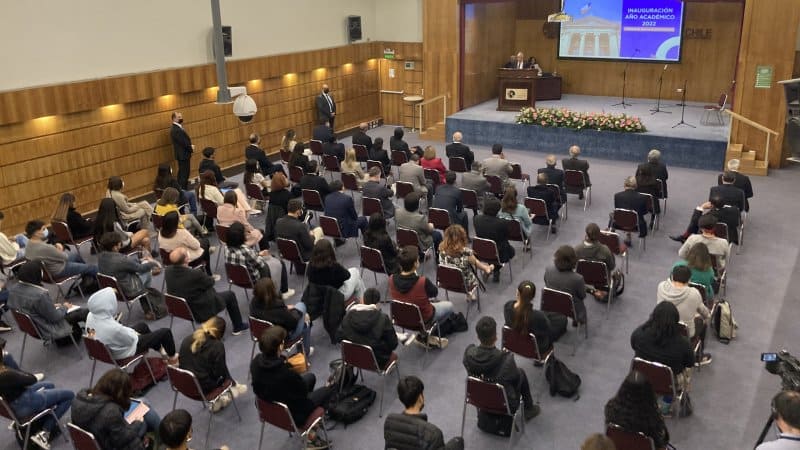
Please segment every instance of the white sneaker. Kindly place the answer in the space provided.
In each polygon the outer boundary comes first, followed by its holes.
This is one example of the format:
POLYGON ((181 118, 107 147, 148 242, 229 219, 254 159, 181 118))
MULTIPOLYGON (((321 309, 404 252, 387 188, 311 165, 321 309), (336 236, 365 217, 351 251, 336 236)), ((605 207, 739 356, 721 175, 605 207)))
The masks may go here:
POLYGON ((47 450, 51 449, 49 442, 49 432, 45 431, 41 431, 37 433, 30 438, 35 444, 44 449, 47 450))
POLYGON ((252 209, 249 211, 249 215, 258 215, 262 213, 262 211, 258 209, 252 209))
POLYGON ((233 398, 237 398, 248 391, 247 385, 239 383, 237 383, 231 388, 231 392, 233 396, 233 398))
POLYGON ((399 342, 405 342, 408 338, 408 333, 400 332, 396 332, 397 338, 399 342))
POLYGON ((285 293, 281 294, 281 298, 284 300, 286 300, 294 296, 296 292, 294 289, 288 289, 285 293))
POLYGON ((220 281, 221 277, 221 275, 217 274, 213 274, 212 277, 214 281, 215 282, 220 281))
POLYGON ((310 358, 314 353, 314 348, 313 346, 309 346, 307 356, 310 358))
POLYGON ((215 413, 218 412, 226 407, 230 404, 232 400, 232 396, 229 392, 221 396, 211 407, 211 411, 215 413))
POLYGON ((43 373, 34 373, 34 375, 37 380, 37 381, 41 381, 45 378, 45 374, 43 373))
POLYGON ((447 338, 440 338, 432 335, 428 337, 428 341, 427 342, 429 346, 433 346, 438 347, 442 349, 446 348, 449 342, 447 338))

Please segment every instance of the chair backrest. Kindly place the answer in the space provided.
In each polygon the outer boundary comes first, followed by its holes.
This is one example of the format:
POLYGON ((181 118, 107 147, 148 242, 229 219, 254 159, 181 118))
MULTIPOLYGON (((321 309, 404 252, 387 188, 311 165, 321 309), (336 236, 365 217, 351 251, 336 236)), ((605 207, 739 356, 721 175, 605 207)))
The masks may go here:
POLYGON ((456 172, 466 172, 470 170, 467 167, 465 159, 462 157, 449 157, 449 170, 456 172))
POLYGON ((408 330, 421 332, 425 330, 425 324, 420 309, 416 304, 404 302, 396 300, 392 300, 390 304, 390 313, 392 320, 395 325, 408 330))
POLYGON ((613 212, 613 221, 617 229, 631 232, 638 231, 638 215, 635 211, 626 209, 616 208, 613 212))
POLYGON ((472 376, 468 376, 466 382, 465 402, 474 406, 483 411, 491 414, 504 415, 512 415, 505 390, 501 384, 488 382, 472 376))
POLYGON ((337 218, 321 215, 319 217, 319 224, 322 229, 325 236, 336 238, 341 238, 342 236, 341 230, 337 218))
POLYGON ((247 196, 253 199, 261 201, 265 201, 266 199, 264 195, 260 184, 254 183, 245 183, 246 192, 247 196))
POLYGON ((448 228, 451 224, 450 219, 450 215, 448 211, 443 209, 430 207, 428 210, 428 220, 433 224, 435 229, 444 230, 448 228))
POLYGON ((477 259, 484 261, 495 262, 499 263, 499 254, 496 242, 485 238, 473 237, 472 248, 477 259))
POLYGON ((689 331, 687 323, 683 321, 679 321, 679 324, 678 322, 680 332, 683 337, 689 338, 689 331))
POLYGON ((524 242, 525 237, 522 231, 521 223, 515 218, 506 220, 508 227, 508 241, 515 241, 524 242))
POLYGON ((704 304, 708 305, 707 292, 706 288, 704 285, 690 281, 689 286, 693 287, 698 290, 701 296, 702 300, 704 304))
POLYGON ((295 183, 299 183, 304 174, 304 171, 302 167, 296 166, 290 166, 289 169, 289 177, 290 181, 295 183))
POLYGON ((302 197, 305 208, 320 210, 324 208, 323 204, 323 200, 319 192, 315 190, 306 189, 302 189, 302 197))
POLYGON ((340 172, 340 164, 338 158, 334 155, 322 155, 325 170, 333 172, 340 172))
POLYGON ((313 139, 309 141, 309 147, 310 149, 312 154, 318 156, 323 154, 323 148, 322 143, 321 141, 313 139))
POLYGON ((151 216, 151 221, 155 230, 157 231, 161 229, 163 225, 164 216, 154 213, 151 216))
POLYGON ((434 187, 440 184, 441 178, 439 172, 435 169, 424 169, 424 174, 425 178, 431 181, 434 187))
POLYGON ((497 196, 503 196, 503 183, 499 176, 493 175, 485 175, 485 177, 488 182, 490 186, 489 191, 497 196))
POLYGON ((259 319, 251 315, 248 318, 251 338, 253 342, 258 342, 264 331, 268 329, 273 326, 270 322, 265 320, 259 319))
POLYGON ((620 238, 618 234, 614 232, 608 231, 601 231, 599 241, 600 242, 608 247, 611 252, 615 255, 619 255, 623 254, 622 249, 620 243, 620 238))
POLYGON ((360 187, 359 187, 357 178, 355 173, 349 172, 342 172, 341 175, 341 180, 345 188, 352 191, 360 191, 360 187))
POLYGON ((586 188, 586 184, 584 175, 582 171, 576 170, 565 170, 564 183, 565 187, 569 187, 582 189, 586 188))
POLYGON ((282 258, 292 262, 300 263, 304 263, 299 247, 296 241, 288 239, 282 238, 277 238, 276 240, 279 251, 279 253, 282 258))
POLYGON ((635 432, 626 430, 615 424, 609 423, 606 430, 606 435, 614 444, 617 449, 624 450, 655 450, 654 440, 640 432, 635 432))
POLYGON ((220 242, 224 243, 222 244, 227 244, 227 234, 230 227, 217 224, 215 227, 215 231, 220 242))
POLYGON ((398 247, 402 247, 410 245, 415 246, 420 250, 420 244, 418 235, 416 231, 414 230, 398 227, 396 231, 396 239, 398 247))
POLYGON ((561 196, 561 189, 558 185, 549 183, 545 185, 548 190, 552 193, 556 201, 556 203, 561 204, 562 199, 561 196))
POLYGON ((512 171, 510 175, 509 173, 509 178, 517 180, 521 180, 523 179, 521 165, 518 163, 511 163, 512 171))
POLYGON ((260 421, 267 423, 291 433, 299 433, 289 409, 284 403, 268 401, 256 397, 255 402, 259 415, 260 421))
POLYGON ((382 205, 380 200, 376 198, 366 197, 362 197, 362 214, 367 217, 368 217, 375 213, 379 213, 383 217, 383 212, 382 205))
POLYGON ((199 401, 205 401, 205 397, 197 379, 193 372, 173 366, 167 364, 167 372, 170 384, 173 390, 178 392, 191 399, 199 401))
POLYGON ((377 249, 365 246, 360 246, 361 266, 374 272, 387 274, 387 270, 385 269, 385 265, 382 253, 377 249))
POLYGON ((64 242, 71 244, 74 242, 73 237, 69 229, 67 224, 61 221, 57 221, 53 220, 55 221, 51 221, 51 226, 58 240, 64 242))
POLYGON ((187 320, 191 322, 195 322, 192 311, 188 304, 187 300, 181 297, 175 296, 164 292, 165 303, 168 314, 187 320))
POLYGON ((367 171, 368 171, 373 167, 378 167, 381 171, 381 178, 385 178, 383 163, 379 161, 375 160, 368 160, 366 161, 367 171))
POLYGON ((461 270, 454 266, 439 264, 437 268, 437 285, 441 288, 449 291, 467 294, 468 291, 465 278, 461 270))
POLYGON ((538 349, 538 343, 534 334, 530 332, 522 333, 514 330, 506 325, 502 331, 502 347, 507 350, 518 355, 540 361, 543 359, 538 349))
POLYGON ((212 201, 198 196, 199 201, 205 214, 208 218, 215 219, 217 218, 217 204, 212 201))
POLYGON ((402 199, 408 194, 414 191, 414 188, 412 184, 413 183, 401 181, 396 181, 395 185, 396 189, 396 194, 397 198, 402 199))
POLYGON ((579 259, 576 266, 576 272, 583 276, 584 280, 587 285, 593 285, 597 286, 602 285, 607 287, 610 283, 610 276, 605 262, 588 260, 584 259, 579 259))
POLYGON ((571 294, 561 291, 545 287, 542 291, 541 298, 541 303, 540 310, 547 312, 557 312, 563 314, 569 318, 575 319, 576 318, 573 298, 571 294))
POLYGON ((468 189, 460 188, 462 195, 462 199, 463 207, 472 209, 477 212, 478 206, 478 199, 476 191, 468 189))
POLYGON ((341 340, 341 353, 343 362, 349 365, 359 369, 377 372, 381 371, 376 359, 372 348, 366 345, 354 343, 348 340, 341 340))
POLYGON ((129 301, 120 287, 116 278, 112 276, 100 273, 97 273, 96 277, 100 288, 104 288, 109 287, 113 289, 118 301, 125 303, 129 301))
POLYGON ((677 392, 674 374, 669 366, 659 363, 645 360, 641 358, 635 357, 632 362, 631 370, 636 370, 642 373, 652 385, 654 392, 658 395, 670 395, 674 398, 677 392))
POLYGON ((646 203, 646 209, 648 213, 654 214, 654 206, 655 202, 654 198, 651 194, 647 193, 639 193, 640 195, 645 197, 646 203))
POLYGON ((100 341, 92 337, 87 336, 83 336, 83 341, 88 355, 90 359, 98 360, 102 362, 117 366, 116 362, 107 346, 100 341))
POLYGON ((12 314, 20 329, 22 331, 33 338, 38 339, 44 339, 35 323, 30 316, 30 315, 24 312, 17 309, 12 308, 11 310, 12 314))
POLYGON ((367 147, 361 144, 353 144, 353 148, 355 149, 356 155, 356 160, 360 162, 365 162, 369 159, 367 147))
POLYGON ((391 162, 393 166, 399 166, 407 162, 408 162, 408 158, 407 154, 403 151, 397 150, 391 150, 391 162))
POLYGON ((248 269, 244 265, 225 263, 225 268, 229 283, 246 289, 252 289, 254 285, 248 269))
POLYGON ((714 231, 715 235, 720 238, 727 240, 729 240, 728 227, 726 223, 722 222, 718 222, 715 224, 714 231))
POLYGON ((550 219, 545 200, 537 198, 526 197, 524 200, 524 206, 528 209, 529 213, 534 215, 536 219, 537 218, 545 218, 548 223, 550 222, 550 219))
POLYGON ((93 434, 83 429, 72 423, 68 423, 67 425, 72 443, 75 450, 101 450, 101 449, 93 434))

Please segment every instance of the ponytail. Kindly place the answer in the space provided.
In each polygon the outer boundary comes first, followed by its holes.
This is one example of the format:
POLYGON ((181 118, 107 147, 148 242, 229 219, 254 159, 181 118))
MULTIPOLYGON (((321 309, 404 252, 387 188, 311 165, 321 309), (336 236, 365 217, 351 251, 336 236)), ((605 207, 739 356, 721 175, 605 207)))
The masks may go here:
POLYGON ((192 337, 192 343, 190 349, 193 354, 196 354, 203 347, 209 336, 219 339, 224 335, 225 329, 225 320, 217 316, 213 316, 202 324, 198 329, 193 332, 192 337))

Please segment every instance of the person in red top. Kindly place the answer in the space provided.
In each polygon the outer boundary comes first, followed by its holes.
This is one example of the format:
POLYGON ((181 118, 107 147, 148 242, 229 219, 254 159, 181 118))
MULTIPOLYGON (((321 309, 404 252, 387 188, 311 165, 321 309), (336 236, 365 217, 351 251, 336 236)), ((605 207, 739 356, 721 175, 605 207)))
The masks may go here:
MULTIPOLYGON (((425 277, 418 275, 416 271, 419 265, 419 254, 416 246, 407 246, 399 248, 398 261, 400 268, 400 273, 391 275, 389 279, 390 298, 400 301, 414 304, 418 306, 425 323, 429 323, 433 320, 439 322, 453 313, 453 304, 448 301, 437 301, 433 303, 429 300, 438 296, 438 289, 435 284, 425 277)), ((447 344, 447 339, 430 336, 427 344, 439 346, 443 349, 447 344)))
POLYGON ((433 169, 438 171, 440 175, 440 179, 439 184, 445 184, 445 175, 447 171, 441 159, 441 158, 436 157, 436 149, 432 146, 427 146, 424 151, 424 156, 420 161, 420 165, 425 169, 433 169))

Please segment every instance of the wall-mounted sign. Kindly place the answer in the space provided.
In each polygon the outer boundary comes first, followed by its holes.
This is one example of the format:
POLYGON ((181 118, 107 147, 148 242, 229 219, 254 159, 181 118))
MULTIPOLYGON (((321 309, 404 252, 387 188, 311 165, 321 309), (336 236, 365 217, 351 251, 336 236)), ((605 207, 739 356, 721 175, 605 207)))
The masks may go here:
POLYGON ((773 66, 763 66, 756 66, 756 75, 755 88, 770 88, 772 83, 773 77, 773 66))

